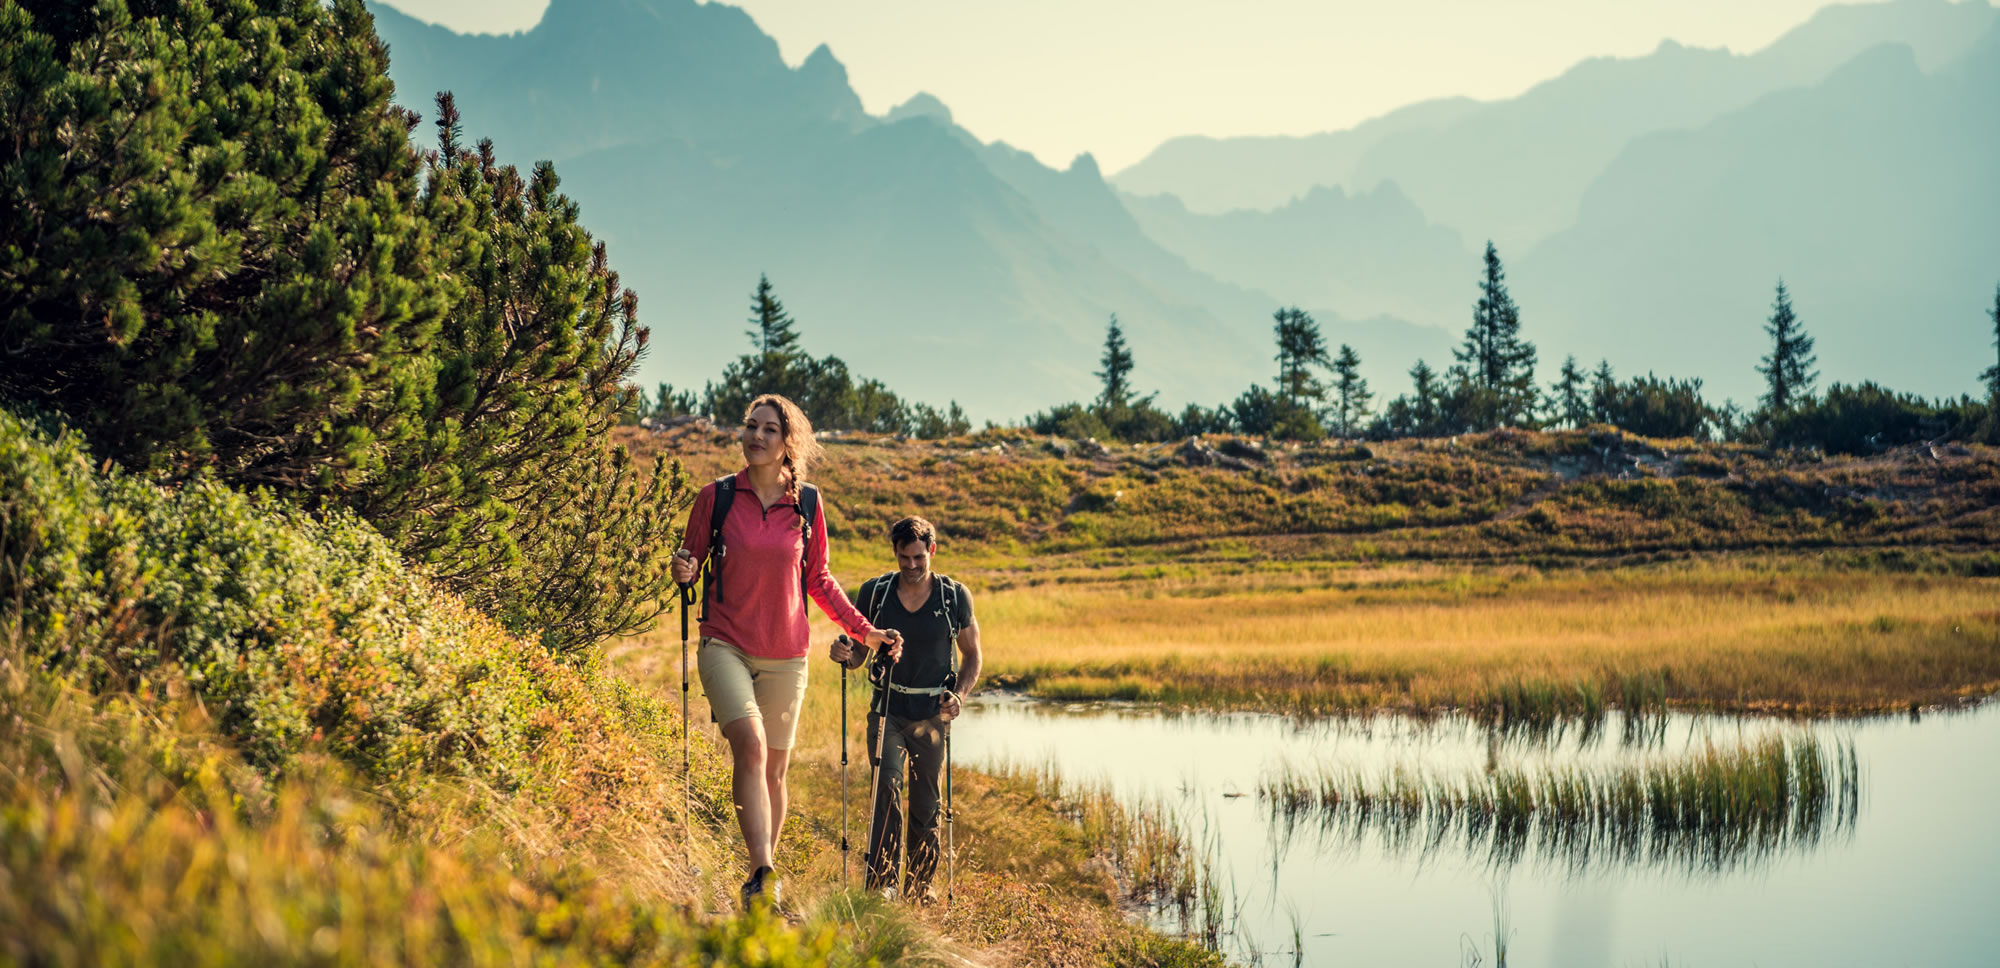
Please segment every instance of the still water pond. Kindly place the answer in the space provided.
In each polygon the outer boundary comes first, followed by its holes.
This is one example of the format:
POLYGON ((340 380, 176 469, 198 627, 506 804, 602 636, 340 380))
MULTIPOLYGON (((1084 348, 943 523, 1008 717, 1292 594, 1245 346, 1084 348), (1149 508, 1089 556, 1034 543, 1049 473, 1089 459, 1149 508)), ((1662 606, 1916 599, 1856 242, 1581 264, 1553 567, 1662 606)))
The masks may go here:
POLYGON ((1768 719, 1674 716, 1629 729, 1615 716, 1599 731, 1500 738, 1463 719, 1421 723, 1395 717, 1303 723, 1263 714, 1189 714, 1115 704, 1049 704, 1001 697, 975 703, 954 733, 954 755, 972 767, 1052 767, 1066 782, 1106 785, 1128 804, 1164 803, 1212 853, 1233 920, 1221 947, 1239 962, 1293 964, 1296 925, 1307 965, 1450 965, 1495 962, 1495 914, 1500 910, 1509 963, 1551 966, 1686 965, 2000 965, 2000 703, 1951 714, 1798 724, 1768 719), (1259 788, 1289 767, 1296 773, 1330 769, 1367 778, 1409 774, 1477 777, 1493 769, 1545 774, 1583 765, 1601 774, 1806 734, 1858 768, 1802 837, 1792 831, 1756 850, 1722 849, 1726 863, 1661 863, 1646 852, 1599 851, 1582 860, 1547 842, 1497 863, 1490 844, 1378 823, 1335 825, 1287 820, 1259 788))

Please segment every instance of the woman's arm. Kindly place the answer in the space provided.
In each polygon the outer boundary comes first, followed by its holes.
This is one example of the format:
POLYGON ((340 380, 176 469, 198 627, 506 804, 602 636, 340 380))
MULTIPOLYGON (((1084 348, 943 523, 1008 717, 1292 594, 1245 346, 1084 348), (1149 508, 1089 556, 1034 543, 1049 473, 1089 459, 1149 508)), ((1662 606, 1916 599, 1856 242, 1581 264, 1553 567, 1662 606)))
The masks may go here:
POLYGON ((824 614, 857 640, 881 639, 881 635, 851 602, 828 568, 829 550, 822 511, 821 520, 808 537, 805 584, 809 596, 815 600, 824 614))
POLYGON ((710 522, 714 500, 715 485, 711 483, 700 491, 690 511, 681 548, 671 566, 676 583, 691 584, 708 552, 710 541, 710 522))

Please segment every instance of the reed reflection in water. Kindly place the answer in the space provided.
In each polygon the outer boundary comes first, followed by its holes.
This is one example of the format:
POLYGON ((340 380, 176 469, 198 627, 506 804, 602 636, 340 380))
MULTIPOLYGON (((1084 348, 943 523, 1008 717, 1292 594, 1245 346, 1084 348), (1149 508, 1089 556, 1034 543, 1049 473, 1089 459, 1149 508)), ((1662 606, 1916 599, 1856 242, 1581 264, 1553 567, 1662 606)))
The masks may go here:
POLYGON ((1453 850, 1497 868, 1510 868, 1528 859, 1580 873, 1612 865, 1652 867, 1710 874, 1749 866, 1783 851, 1809 850, 1826 837, 1851 835, 1859 810, 1859 767, 1852 741, 1821 742, 1810 734, 1766 737, 1732 749, 1705 748, 1670 759, 1599 766, 1496 767, 1445 775, 1399 766, 1375 773, 1323 763, 1309 772, 1287 765, 1265 776, 1257 786, 1276 835, 1285 843, 1302 834, 1314 835, 1322 845, 1360 845, 1374 836, 1391 851, 1426 856, 1453 850))

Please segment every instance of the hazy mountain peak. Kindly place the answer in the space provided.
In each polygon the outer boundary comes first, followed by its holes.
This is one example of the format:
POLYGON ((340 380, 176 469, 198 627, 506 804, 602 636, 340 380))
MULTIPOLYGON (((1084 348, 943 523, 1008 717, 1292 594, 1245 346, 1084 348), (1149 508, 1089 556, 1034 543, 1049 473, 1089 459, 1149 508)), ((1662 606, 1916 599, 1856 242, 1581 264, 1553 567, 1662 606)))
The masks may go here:
MULTIPOLYGON (((1319 184, 1313 186, 1302 196, 1294 201, 1294 205, 1302 203, 1315 204, 1338 203, 1346 200, 1347 193, 1343 186, 1319 184)), ((1385 180, 1382 184, 1387 185, 1393 184, 1385 180)))
POLYGON ((914 117, 930 117, 948 126, 954 123, 953 116, 949 108, 939 99, 927 92, 919 92, 901 104, 894 107, 885 115, 885 121, 895 122, 914 117))
POLYGON ((1885 81, 1912 77, 1922 74, 1917 53, 1909 44, 1898 42, 1879 44, 1862 52, 1829 74, 1823 83, 1824 87, 1835 88, 1847 87, 1860 89, 1856 93, 1865 93, 1871 86, 1885 81))
POLYGON ((1102 177, 1098 164, 1091 153, 1083 152, 1075 157, 1066 171, 1070 175, 1085 177, 1089 179, 1101 181, 1102 177))
POLYGON ((820 43, 808 56, 799 68, 801 74, 816 77, 822 77, 844 84, 848 83, 848 75, 843 63, 838 60, 826 43, 820 43))
POLYGON ((1810 83, 1813 69, 1823 75, 1826 70, 1876 41, 1896 40, 1910 45, 1921 70, 1931 71, 1962 56, 2000 16, 1985 0, 1969 0, 1953 3, 1942 0, 1899 0, 1895 2, 1829 5, 1818 11, 1804 23, 1790 30, 1756 55, 1762 59, 1810 72, 1799 80, 1810 83))

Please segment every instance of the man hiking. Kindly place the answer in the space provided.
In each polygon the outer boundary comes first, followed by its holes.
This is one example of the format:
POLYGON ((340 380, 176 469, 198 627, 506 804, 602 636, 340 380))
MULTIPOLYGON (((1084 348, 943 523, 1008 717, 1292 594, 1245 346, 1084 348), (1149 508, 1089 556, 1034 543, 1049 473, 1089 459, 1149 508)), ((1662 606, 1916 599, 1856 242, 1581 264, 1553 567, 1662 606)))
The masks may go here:
MULTIPOLYGON (((878 652, 869 678, 877 684, 868 719, 868 749, 880 752, 866 858, 866 886, 871 892, 894 890, 904 841, 903 782, 907 767, 909 794, 907 822, 908 868, 902 895, 924 905, 936 901, 931 885, 941 855, 939 831, 941 778, 947 769, 949 723, 962 711, 962 698, 975 687, 981 669, 980 634, 973 616, 971 597, 963 585, 931 571, 936 548, 936 527, 921 517, 908 517, 894 524, 889 532, 899 570, 867 581, 854 594, 854 605, 877 629, 900 631, 903 640, 900 660, 878 652)), ((869 655, 843 637, 832 645, 830 657, 848 668, 861 667, 869 655)))

